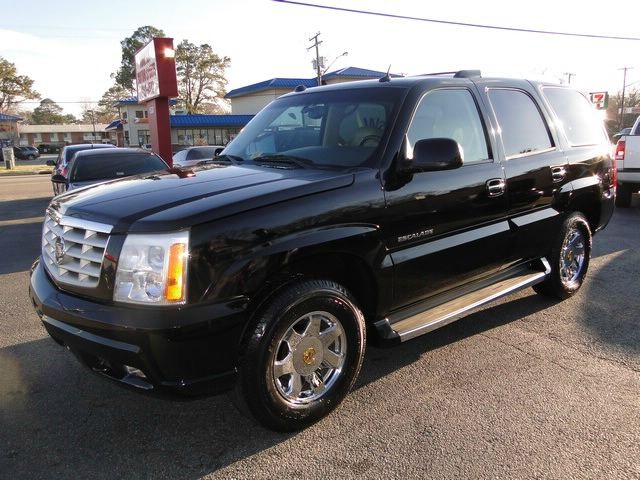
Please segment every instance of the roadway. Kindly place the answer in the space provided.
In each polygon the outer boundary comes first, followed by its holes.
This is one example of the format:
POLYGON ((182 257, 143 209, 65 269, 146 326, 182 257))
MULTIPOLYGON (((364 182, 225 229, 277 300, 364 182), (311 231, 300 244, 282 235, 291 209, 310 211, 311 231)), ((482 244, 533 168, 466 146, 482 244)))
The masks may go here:
POLYGON ((443 478, 640 478, 640 283, 640 209, 617 210, 609 227, 595 237, 593 257, 587 281, 578 295, 561 303, 538 297, 531 289, 515 294, 439 331, 391 349, 368 348, 364 366, 356 386, 343 405, 325 420, 298 434, 275 434, 238 413, 226 396, 177 402, 141 396, 88 373, 69 353, 48 338, 28 299, 28 268, 39 252, 41 219, 52 190, 47 176, 0 178, 0 462, 0 477, 10 479, 59 478, 443 478))

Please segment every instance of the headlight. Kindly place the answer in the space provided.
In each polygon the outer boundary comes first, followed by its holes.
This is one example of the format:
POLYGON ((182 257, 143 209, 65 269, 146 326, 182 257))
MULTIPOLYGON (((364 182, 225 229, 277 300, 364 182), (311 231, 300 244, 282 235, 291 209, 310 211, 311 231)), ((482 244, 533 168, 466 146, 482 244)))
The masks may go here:
POLYGON ((133 234, 127 235, 119 258, 116 275, 116 282, 114 292, 114 301, 143 304, 167 305, 184 303, 186 299, 186 282, 189 234, 185 231, 167 234, 133 234))

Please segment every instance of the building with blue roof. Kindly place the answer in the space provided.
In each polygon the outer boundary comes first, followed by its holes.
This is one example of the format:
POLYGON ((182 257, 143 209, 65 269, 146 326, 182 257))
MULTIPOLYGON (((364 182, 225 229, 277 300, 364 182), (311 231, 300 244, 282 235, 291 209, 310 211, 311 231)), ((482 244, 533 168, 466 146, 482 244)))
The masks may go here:
POLYGON ((4 113, 0 113, 0 146, 11 145, 17 144, 19 136, 17 122, 22 120, 22 118, 18 116, 4 113))
MULTIPOLYGON (((275 99, 287 93, 291 92, 298 86, 312 87, 317 85, 317 78, 285 78, 277 77, 229 91, 225 97, 231 101, 232 114, 255 114, 275 99)), ((329 84, 368 79, 378 79, 384 76, 386 72, 354 67, 347 67, 323 74, 322 79, 323 84, 329 84)), ((401 75, 390 74, 391 77, 401 77, 401 75)))

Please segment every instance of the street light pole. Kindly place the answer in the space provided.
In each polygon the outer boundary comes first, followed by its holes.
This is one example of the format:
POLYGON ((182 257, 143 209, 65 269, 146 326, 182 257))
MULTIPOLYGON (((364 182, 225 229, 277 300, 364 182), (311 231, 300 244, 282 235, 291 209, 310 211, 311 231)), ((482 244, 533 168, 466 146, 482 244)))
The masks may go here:
POLYGON ((329 64, 322 72, 322 75, 324 75, 335 62, 340 58, 348 55, 348 51, 344 51, 343 53, 335 57, 329 64))

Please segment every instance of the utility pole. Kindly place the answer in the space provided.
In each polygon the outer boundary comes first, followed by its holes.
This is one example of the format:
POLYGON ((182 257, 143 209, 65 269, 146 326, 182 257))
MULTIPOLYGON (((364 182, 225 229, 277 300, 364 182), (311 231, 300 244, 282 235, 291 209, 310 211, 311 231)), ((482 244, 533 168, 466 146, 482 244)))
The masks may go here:
POLYGON ((317 32, 316 35, 310 38, 309 41, 314 41, 314 44, 307 48, 307 52, 308 51, 315 47, 316 59, 317 82, 319 86, 322 84, 321 73, 321 69, 319 51, 318 47, 322 42, 321 40, 319 43, 318 38, 321 32, 317 32))
POLYGON ((92 123, 93 127, 93 133, 92 142, 90 143, 94 144, 95 142, 96 136, 95 117, 95 110, 87 110, 87 112, 91 114, 92 123))
POLYGON ((566 72, 562 74, 566 76, 567 76, 568 80, 567 82, 570 86, 571 82, 571 78, 577 74, 570 72, 566 72))
POLYGON ((622 68, 617 69, 619 70, 623 70, 623 85, 621 103, 621 109, 620 113, 619 126, 618 131, 622 130, 624 126, 624 104, 625 96, 626 80, 627 70, 629 70, 633 68, 631 67, 626 67, 626 66, 622 68))

